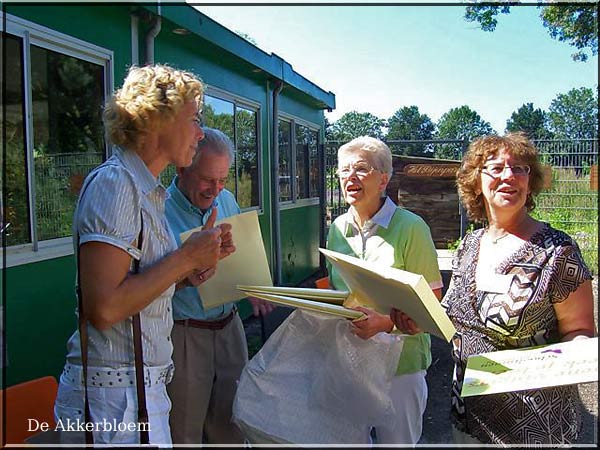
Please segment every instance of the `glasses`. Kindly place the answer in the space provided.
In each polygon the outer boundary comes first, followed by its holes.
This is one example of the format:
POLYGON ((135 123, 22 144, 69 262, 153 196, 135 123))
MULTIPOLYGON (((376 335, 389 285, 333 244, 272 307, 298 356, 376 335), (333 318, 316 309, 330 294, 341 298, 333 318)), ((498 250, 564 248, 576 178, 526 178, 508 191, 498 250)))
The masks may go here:
POLYGON ((337 172, 338 176, 345 179, 350 177, 351 173, 354 172, 357 176, 361 178, 365 177, 369 174, 376 169, 369 164, 365 162, 359 162, 357 163, 337 168, 337 172))
POLYGON ((527 176, 530 172, 530 165, 513 165, 513 166, 494 163, 495 164, 488 164, 483 166, 482 170, 486 173, 495 178, 497 178, 501 176, 507 168, 510 168, 514 176, 527 176))

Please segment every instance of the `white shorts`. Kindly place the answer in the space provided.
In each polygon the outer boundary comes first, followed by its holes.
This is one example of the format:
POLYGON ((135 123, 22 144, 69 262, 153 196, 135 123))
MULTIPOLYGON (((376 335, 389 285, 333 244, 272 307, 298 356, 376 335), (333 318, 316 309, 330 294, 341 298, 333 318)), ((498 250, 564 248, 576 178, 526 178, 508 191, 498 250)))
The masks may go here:
MULTIPOLYGON (((135 385, 127 387, 96 387, 88 385, 88 397, 95 444, 139 444, 139 435, 140 425, 137 421, 137 393, 135 385)), ((63 372, 61 376, 54 411, 55 419, 61 430, 77 430, 77 424, 84 424, 84 390, 82 384, 63 372)), ((166 385, 162 383, 156 383, 145 387, 149 423, 147 427, 151 444, 163 446, 172 446, 169 424, 169 414, 171 407, 171 403, 166 391, 166 385)), ((88 368, 88 377, 90 373, 92 368, 88 368)), ((72 375, 74 366, 70 366, 72 375)), ((163 368, 157 368, 157 373, 163 368)), ((75 366, 78 370, 81 366, 75 366)), ((155 371, 153 367, 149 371, 155 371)))

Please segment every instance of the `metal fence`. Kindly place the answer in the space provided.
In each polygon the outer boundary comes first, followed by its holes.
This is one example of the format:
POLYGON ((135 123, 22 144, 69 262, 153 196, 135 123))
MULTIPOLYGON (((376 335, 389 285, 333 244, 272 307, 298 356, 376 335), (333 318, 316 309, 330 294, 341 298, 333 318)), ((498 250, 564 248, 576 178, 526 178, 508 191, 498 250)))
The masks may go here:
MULTIPOLYGON (((549 223, 554 227, 565 231, 577 241, 587 263, 594 273, 598 273, 598 189, 597 182, 598 152, 598 139, 581 139, 579 140, 539 140, 534 142, 539 151, 541 162, 548 167, 547 171, 549 184, 538 197, 533 215, 538 219, 549 223)), ((326 226, 347 209, 341 191, 335 171, 337 166, 337 150, 342 143, 338 142, 326 142, 325 147, 326 175, 326 226)), ((413 149, 421 150, 426 149, 426 156, 460 160, 467 145, 465 141, 391 141, 387 143, 394 154, 410 154, 413 149)), ((461 229, 466 228, 466 222, 461 229)))
MULTIPOLYGON (((386 142, 393 154, 400 155, 415 155, 429 157, 436 159, 442 158, 447 159, 460 160, 468 144, 467 140, 391 140, 386 142)), ((337 217, 346 211, 347 205, 345 204, 339 183, 339 179, 336 174, 337 164, 337 149, 345 142, 335 141, 327 141, 324 146, 325 150, 326 222, 327 227, 337 217)))

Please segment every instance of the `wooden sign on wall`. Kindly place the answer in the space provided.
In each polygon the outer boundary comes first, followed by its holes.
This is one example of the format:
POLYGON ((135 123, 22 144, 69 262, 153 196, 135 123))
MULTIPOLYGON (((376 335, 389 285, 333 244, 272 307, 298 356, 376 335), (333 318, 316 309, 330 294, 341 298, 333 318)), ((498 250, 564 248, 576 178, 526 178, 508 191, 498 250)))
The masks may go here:
POLYGON ((404 167, 404 172, 407 176, 420 177, 456 178, 456 173, 459 167, 459 164, 409 164, 404 167))
POLYGON ((429 225, 436 248, 445 249, 449 242, 453 242, 460 237, 460 225, 459 202, 455 179, 459 161, 393 155, 393 174, 387 188, 387 193, 390 198, 408 210, 420 216, 429 225))

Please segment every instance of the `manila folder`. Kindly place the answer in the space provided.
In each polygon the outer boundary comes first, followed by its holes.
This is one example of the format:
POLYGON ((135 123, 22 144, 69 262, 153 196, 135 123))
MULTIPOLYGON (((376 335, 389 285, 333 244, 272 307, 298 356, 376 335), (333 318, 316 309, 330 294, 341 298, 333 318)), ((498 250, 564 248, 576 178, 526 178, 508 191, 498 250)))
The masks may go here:
POLYGON ((393 307, 404 312, 415 321, 420 328, 449 342, 456 331, 453 325, 431 289, 425 278, 421 275, 363 260, 326 249, 319 249, 338 271, 351 292, 351 296, 365 307, 369 307, 382 314, 388 315, 393 307))
MULTIPOLYGON (((215 223, 228 223, 232 225, 232 230, 233 241, 236 248, 235 252, 218 262, 215 275, 197 287, 204 309, 210 309, 231 302, 241 300, 247 296, 235 287, 239 284, 256 285, 262 285, 273 286, 272 280, 256 210, 227 217, 215 223)), ((180 236, 183 243, 194 231, 201 231, 201 227, 184 232, 180 236)))

